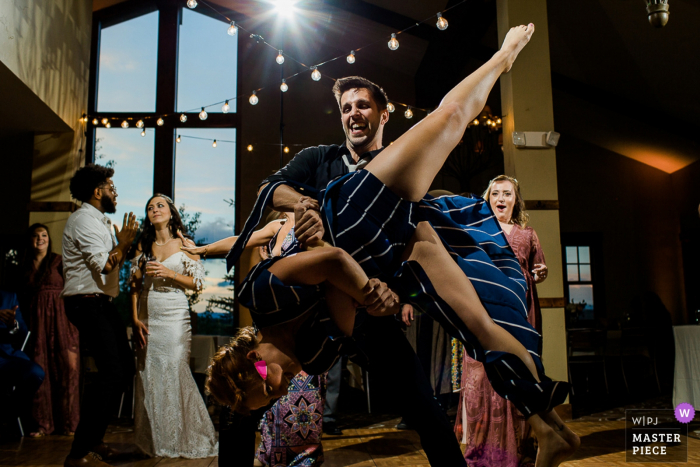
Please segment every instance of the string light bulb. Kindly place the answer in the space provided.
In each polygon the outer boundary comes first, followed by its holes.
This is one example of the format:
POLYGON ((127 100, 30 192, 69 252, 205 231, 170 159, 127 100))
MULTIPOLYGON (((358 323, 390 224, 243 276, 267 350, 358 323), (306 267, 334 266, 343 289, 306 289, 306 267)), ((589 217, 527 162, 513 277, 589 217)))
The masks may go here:
POLYGON ((227 113, 230 111, 230 107, 229 102, 230 101, 226 100, 224 105, 222 107, 222 111, 223 113, 227 113))
POLYGON ((259 99, 256 94, 256 91, 253 91, 252 94, 249 99, 249 103, 252 105, 257 105, 259 101, 259 99))
POLYGON ((187 115, 183 113, 180 117, 180 121, 183 123, 187 121, 187 115))
POLYGON ((109 121, 105 124, 105 128, 111 128, 111 124, 109 121))
POLYGON ((391 113, 393 113, 395 110, 395 105, 393 103, 389 102, 388 102, 387 106, 387 110, 391 113))
POLYGON ((229 28, 227 30, 228 35, 233 36, 235 36, 237 33, 238 29, 236 25, 235 26, 235 21, 231 21, 229 28))
POLYGON ((129 127, 129 123, 125 120, 124 120, 121 125, 121 127, 125 129, 129 127))
POLYGON ((146 135, 146 130, 147 129, 143 128, 141 133, 140 133, 142 137, 145 137, 146 135))
POLYGON ((206 112, 204 107, 202 107, 200 112, 199 115, 200 120, 206 120, 208 116, 207 112, 206 112))
POLYGON ((502 124, 502 120, 501 118, 497 118, 496 123, 498 124, 502 124))
POLYGON ((492 120, 488 119, 487 118, 486 125, 488 126, 492 125, 492 120))
POLYGON ((405 112, 404 114, 405 118, 409 119, 413 118, 413 113, 410 107, 410 105, 405 112))
POLYGON ((285 154, 286 153, 289 153, 290 151, 289 147, 285 146, 283 150, 285 154))
POLYGON ((479 121, 480 120, 476 119, 472 121, 472 124, 476 126, 477 125, 479 125, 479 121))
POLYGON ((313 67, 313 71, 311 75, 311 78, 315 81, 319 81, 321 78, 321 74, 316 67, 313 67))
POLYGON ((110 121, 106 118, 103 118, 101 121, 103 125, 105 125, 110 121))
POLYGON ((181 141, 181 137, 179 134, 176 139, 176 143, 180 143, 181 141))
POLYGON ((250 145, 247 146, 247 150, 250 152, 254 151, 253 150, 253 145, 248 144, 250 145))
POLYGON ((144 127, 144 123, 143 120, 139 120, 138 122, 137 120, 136 127, 138 128, 142 128, 144 127))
POLYGON ((448 21, 443 17, 441 13, 437 13, 437 20, 436 25, 439 30, 443 30, 447 29, 448 25, 448 21))
POLYGON ((281 84, 280 86, 280 90, 283 92, 287 92, 288 90, 288 86, 285 79, 283 79, 281 84))
POLYGON ((158 126, 163 126, 164 122, 163 118, 158 118, 157 122, 156 122, 158 126))
POLYGON ((355 55, 355 51, 351 51, 349 55, 348 55, 346 59, 349 64, 354 64, 356 60, 355 55))
POLYGON ((197 6, 198 2, 195 0, 187 0, 187 6, 188 8, 193 9, 197 6))
POLYGON ((277 64, 282 65, 284 62, 285 60, 282 49, 281 51, 280 49, 278 55, 275 59, 277 64))
POLYGON ((93 119, 92 124, 94 125, 98 125, 99 123, 98 119, 94 118, 96 119, 93 119))
POLYGON ((215 148, 217 147, 217 141, 215 138, 213 141, 212 147, 215 148))
POLYGON ((396 34, 392 32, 390 41, 388 43, 388 47, 392 50, 397 50, 399 47, 399 43, 397 39, 396 38, 396 34))

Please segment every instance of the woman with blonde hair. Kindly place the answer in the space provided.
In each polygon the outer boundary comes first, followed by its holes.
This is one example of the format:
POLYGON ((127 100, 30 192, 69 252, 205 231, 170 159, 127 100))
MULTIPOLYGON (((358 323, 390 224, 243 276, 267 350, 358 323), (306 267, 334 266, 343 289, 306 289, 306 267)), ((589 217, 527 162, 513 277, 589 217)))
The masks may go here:
MULTIPOLYGON (((464 457, 470 465, 501 465, 507 467, 530 465, 534 460, 536 454, 532 442, 528 443, 531 429, 525 418, 510 401, 504 399, 495 392, 488 380, 483 364, 471 358, 465 352, 463 362, 461 394, 455 428, 456 434, 467 447, 464 457)), ((545 280, 547 276, 544 254, 535 230, 527 224, 529 219, 517 179, 506 175, 500 175, 491 180, 482 196, 491 207, 509 244, 513 250, 527 283, 527 321, 541 334, 541 314, 535 285, 545 280)))

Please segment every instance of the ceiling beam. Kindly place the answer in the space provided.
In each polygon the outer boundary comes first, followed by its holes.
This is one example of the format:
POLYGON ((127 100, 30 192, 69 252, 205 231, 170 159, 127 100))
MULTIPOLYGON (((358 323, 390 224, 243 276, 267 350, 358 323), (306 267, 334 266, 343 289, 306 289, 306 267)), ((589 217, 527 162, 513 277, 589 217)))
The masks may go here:
MULTIPOLYGON (((412 18, 366 2, 362 0, 323 0, 322 3, 337 9, 342 10, 381 24, 393 29, 400 31, 418 23, 412 18)), ((405 33, 427 41, 437 40, 439 31, 434 27, 422 23, 405 32, 405 33)), ((318 9, 318 3, 314 2, 315 6, 309 3, 309 8, 318 9)), ((302 2, 299 6, 303 8, 306 2, 302 2)))

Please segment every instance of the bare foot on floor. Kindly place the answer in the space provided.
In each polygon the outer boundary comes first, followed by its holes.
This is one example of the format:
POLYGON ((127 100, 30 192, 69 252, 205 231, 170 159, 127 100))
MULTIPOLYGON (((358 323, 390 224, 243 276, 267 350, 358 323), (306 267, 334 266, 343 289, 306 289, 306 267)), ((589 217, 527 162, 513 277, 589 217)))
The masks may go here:
POLYGON ((572 446, 560 435, 550 428, 543 433, 538 434, 537 438, 539 447, 535 464, 535 467, 556 467, 567 458, 572 455, 576 448, 572 446))
POLYGON ((520 51, 525 47, 534 33, 535 27, 533 23, 531 23, 526 26, 522 25, 511 28, 504 40, 501 51, 507 53, 504 73, 507 73, 511 68, 520 51))

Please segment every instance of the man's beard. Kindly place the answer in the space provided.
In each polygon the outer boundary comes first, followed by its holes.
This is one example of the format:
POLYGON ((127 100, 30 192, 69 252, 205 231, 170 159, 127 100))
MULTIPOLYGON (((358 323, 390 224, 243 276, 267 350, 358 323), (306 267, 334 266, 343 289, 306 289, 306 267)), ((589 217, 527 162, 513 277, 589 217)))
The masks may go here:
POLYGON ((116 213, 116 206, 113 199, 105 196, 104 195, 101 199, 101 207, 103 208, 104 212, 112 214, 116 213))

